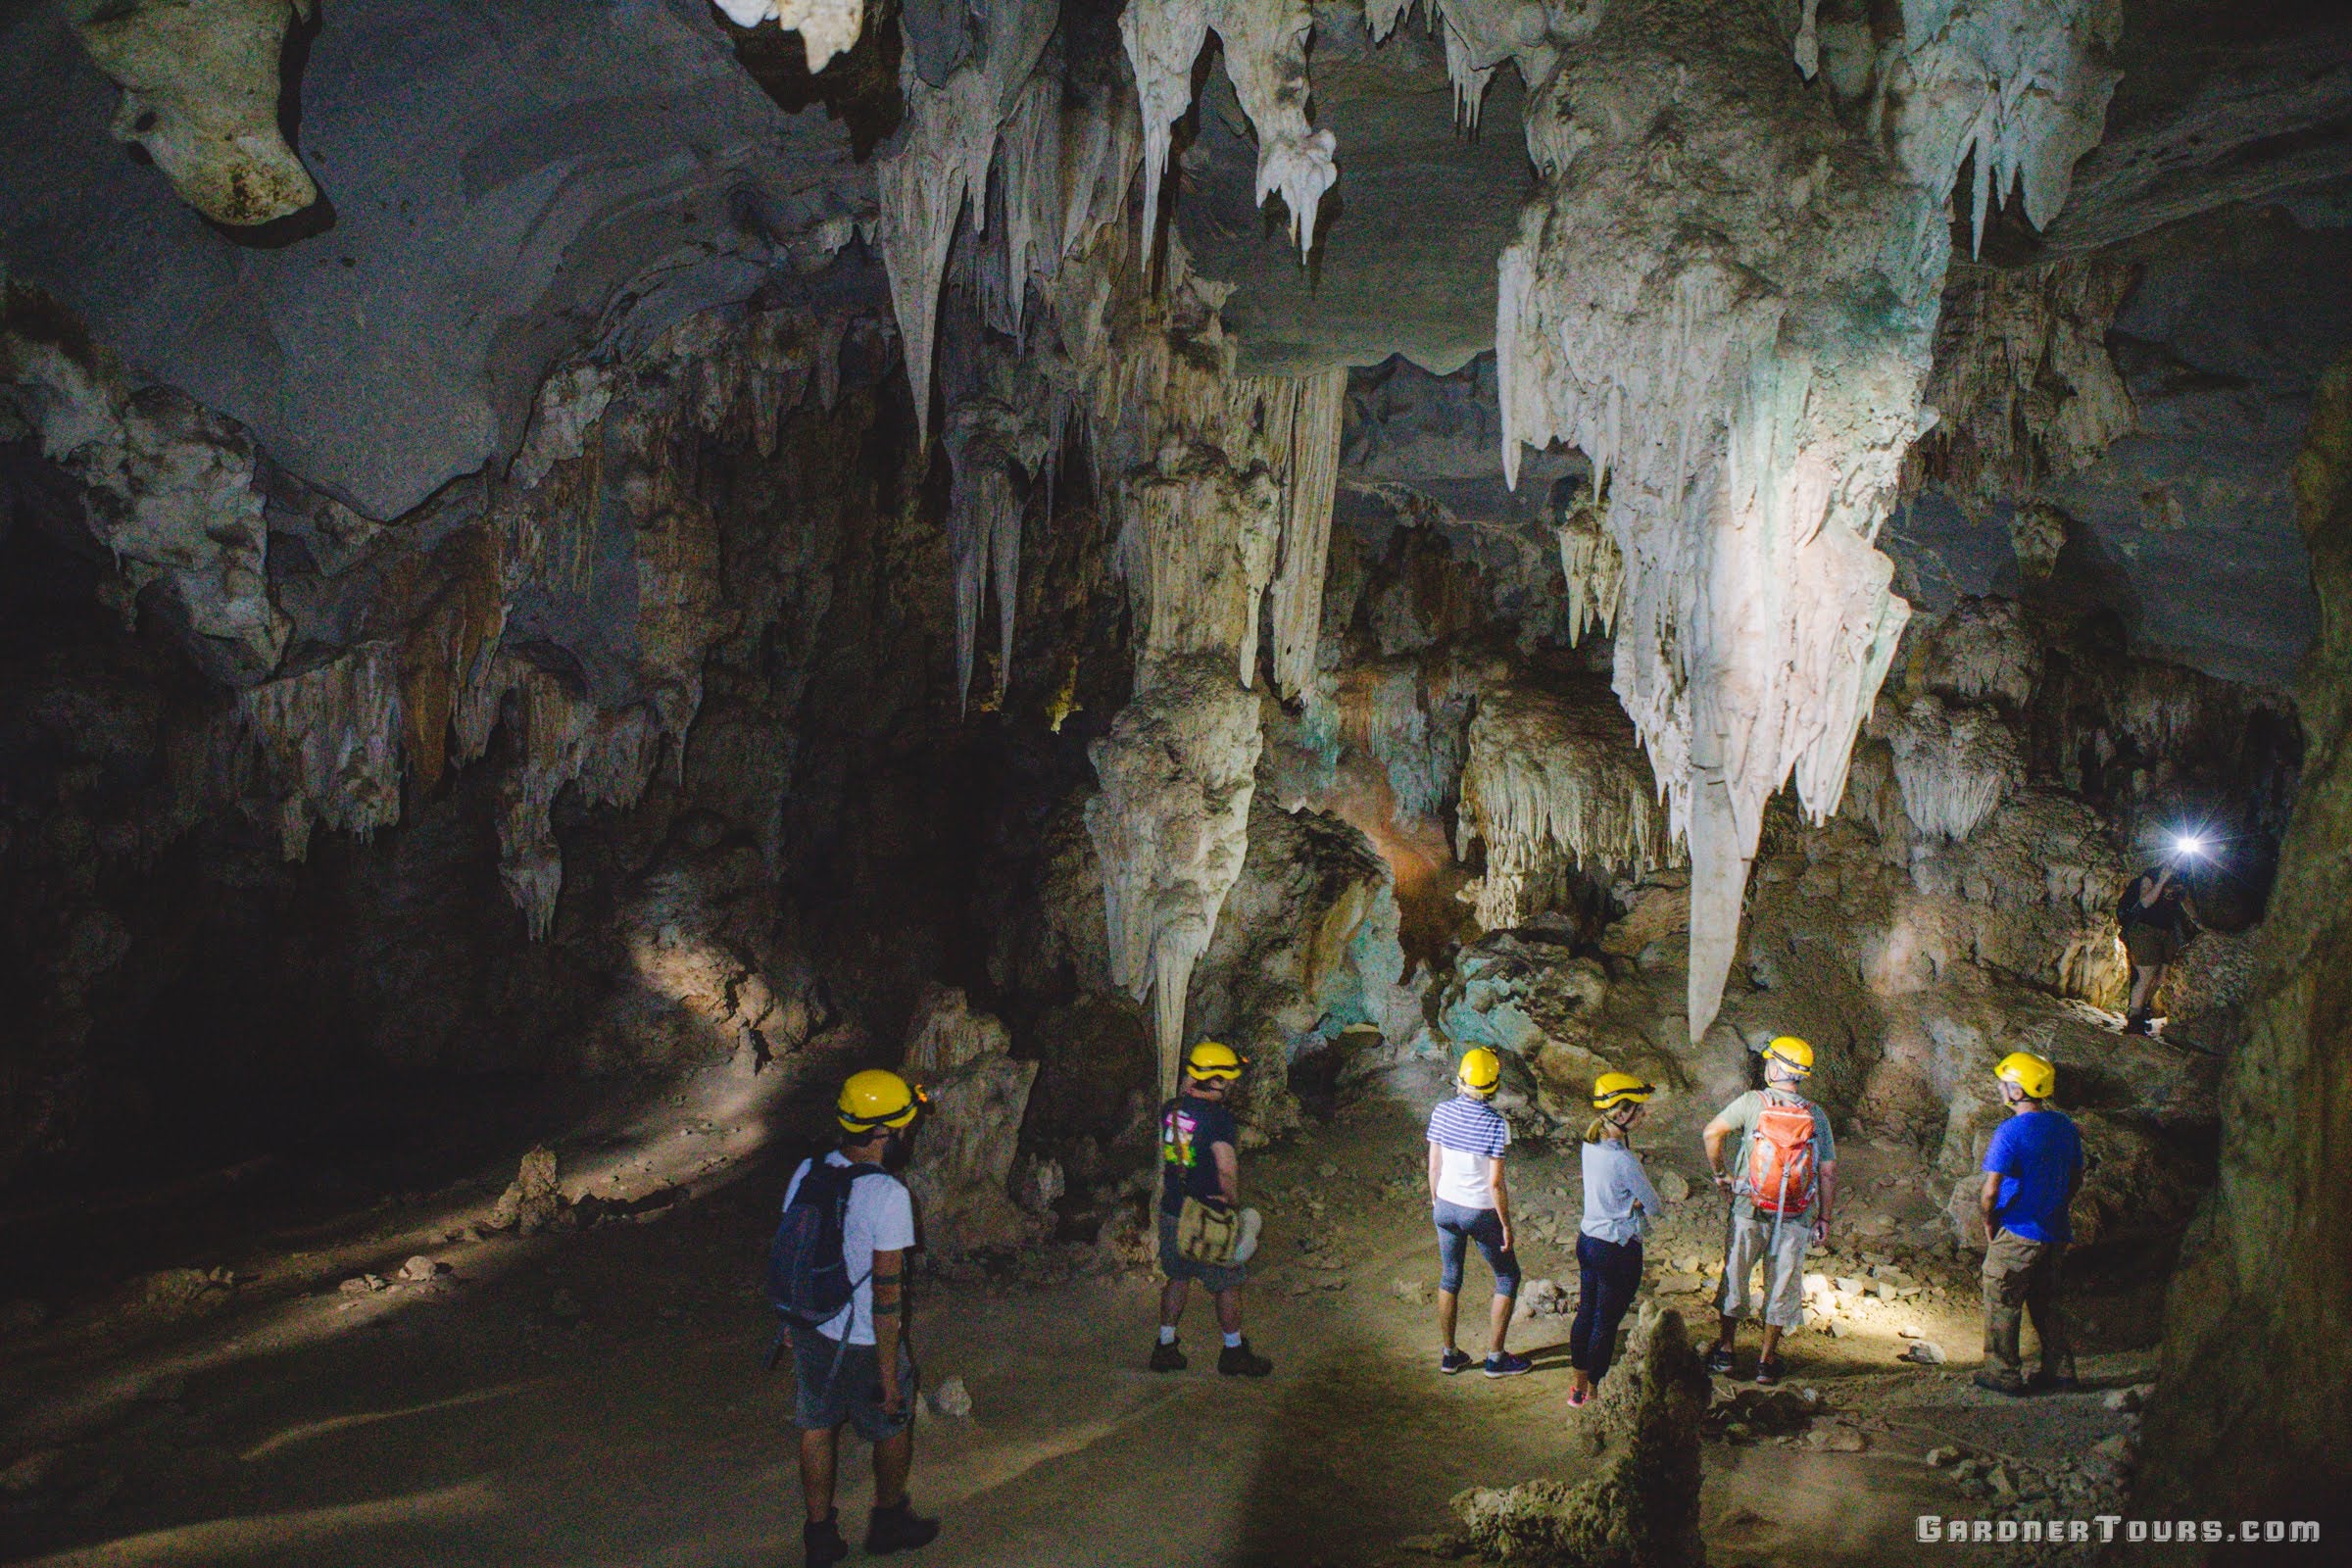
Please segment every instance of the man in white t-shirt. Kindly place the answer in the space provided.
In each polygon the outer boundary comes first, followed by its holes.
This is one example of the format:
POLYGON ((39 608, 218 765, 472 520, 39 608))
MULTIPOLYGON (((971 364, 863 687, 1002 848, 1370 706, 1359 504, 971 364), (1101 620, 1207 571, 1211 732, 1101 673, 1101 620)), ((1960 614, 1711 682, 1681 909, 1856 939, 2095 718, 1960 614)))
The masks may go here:
POLYGON ((1467 1369, 1473 1362, 1455 1344, 1457 1305, 1469 1244, 1476 1242, 1494 1273, 1494 1290, 1490 1316, 1491 1349, 1482 1367, 1487 1378, 1519 1376, 1533 1369, 1528 1357, 1508 1351, 1505 1343, 1521 1276, 1515 1253, 1503 1156, 1511 1138, 1508 1125, 1491 1103, 1499 1087, 1500 1057, 1484 1047, 1466 1052, 1457 1069, 1455 1097, 1440 1103, 1432 1112, 1426 1134, 1433 1218, 1440 1246, 1439 1324, 1444 1345, 1439 1370, 1449 1376, 1467 1369))
MULTIPOLYGON (((800 1457, 807 1514, 803 1540, 809 1568, 827 1568, 850 1554, 833 1507, 840 1428, 848 1423, 872 1445, 875 1481, 866 1550, 877 1554, 919 1547, 938 1536, 939 1523, 912 1514, 906 1485, 911 1463, 913 1407, 919 1377, 906 1341, 905 1253, 917 1242, 911 1200, 907 1188, 884 1167, 902 1164, 921 1103, 920 1094, 897 1073, 876 1069, 854 1074, 844 1085, 837 1103, 841 1147, 823 1157, 828 1166, 853 1172, 843 1220, 843 1258, 854 1287, 851 1303, 815 1330, 795 1326, 792 1335, 798 1389, 795 1424, 801 1431, 800 1457)), ((783 1203, 788 1209, 815 1162, 805 1160, 795 1173, 783 1203)))

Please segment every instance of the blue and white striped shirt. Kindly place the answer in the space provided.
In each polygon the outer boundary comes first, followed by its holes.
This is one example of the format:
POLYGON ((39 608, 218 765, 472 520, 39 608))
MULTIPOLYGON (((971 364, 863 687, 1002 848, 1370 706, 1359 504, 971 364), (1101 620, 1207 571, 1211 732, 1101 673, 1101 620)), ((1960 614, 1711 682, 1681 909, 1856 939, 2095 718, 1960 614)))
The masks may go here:
POLYGON ((1436 1196, 1440 1200, 1474 1210, 1495 1207, 1488 1160, 1503 1156, 1511 1138, 1507 1122, 1484 1100, 1459 1095, 1435 1106, 1428 1123, 1427 1140, 1442 1150, 1441 1167, 1436 1196))

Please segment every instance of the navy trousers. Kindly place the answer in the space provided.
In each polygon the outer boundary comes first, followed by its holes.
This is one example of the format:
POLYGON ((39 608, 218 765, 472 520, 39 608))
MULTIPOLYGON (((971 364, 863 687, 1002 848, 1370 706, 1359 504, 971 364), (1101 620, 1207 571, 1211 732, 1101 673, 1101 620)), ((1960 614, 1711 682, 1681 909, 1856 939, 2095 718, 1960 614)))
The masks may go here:
POLYGON ((1589 1235, 1579 1235, 1577 1251, 1581 1280, 1581 1298, 1569 1340, 1572 1366, 1588 1373, 1595 1383, 1605 1376, 1613 1358, 1618 1331, 1639 1288, 1644 1257, 1640 1240, 1614 1244, 1589 1235))

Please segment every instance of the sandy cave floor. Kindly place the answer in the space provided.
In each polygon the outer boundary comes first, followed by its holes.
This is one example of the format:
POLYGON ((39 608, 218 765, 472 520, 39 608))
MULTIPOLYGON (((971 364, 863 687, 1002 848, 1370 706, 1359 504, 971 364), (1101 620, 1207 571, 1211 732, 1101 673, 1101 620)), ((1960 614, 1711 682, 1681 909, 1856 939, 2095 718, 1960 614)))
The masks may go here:
MULTIPOLYGON (((331 1247, 278 1248, 224 1306, 191 1322, 84 1311, 5 1345, 0 1369, 0 1560, 50 1565, 743 1565, 798 1561, 789 1374, 759 1369, 769 1329, 754 1277, 785 1161, 760 1142, 762 1102, 723 1071, 602 1143, 617 1194, 680 1184, 695 1195, 647 1221, 534 1237, 468 1240, 429 1199, 375 1209, 331 1247), (415 1251, 452 1265, 435 1283, 351 1296, 336 1283, 359 1268, 389 1276, 415 1251)), ((1146 1372, 1156 1280, 1145 1268, 1047 1285, 925 1282, 915 1335, 928 1384, 963 1377, 975 1414, 921 1421, 915 1496, 948 1523, 924 1561, 960 1564, 1428 1563, 1406 1543, 1448 1528, 1447 1497, 1466 1486, 1579 1473, 1592 1462, 1564 1397, 1566 1317, 1534 1317, 1513 1332, 1540 1370, 1514 1382, 1436 1376, 1434 1308, 1406 1298, 1434 1278, 1415 1104, 1438 1091, 1428 1069, 1405 1069, 1298 1141, 1249 1157, 1244 1181, 1269 1222, 1249 1304, 1250 1337, 1278 1365, 1263 1384, 1217 1378, 1205 1300, 1186 1319, 1194 1370, 1168 1378, 1146 1372)), ((1967 1264, 1947 1263, 1909 1300, 1853 1307, 1841 1340, 1809 1331, 1790 1341, 1791 1385, 1820 1391, 1816 1437, 1859 1433, 1862 1452, 1828 1451, 1799 1437, 1707 1446, 1706 1532, 1715 1563, 1873 1563, 1907 1556, 1916 1513, 1983 1513, 1921 1456, 1937 1445, 2007 1459, 2021 1471, 2082 1452, 2125 1424, 2097 1393, 2149 1375, 2161 1276, 2077 1285, 2087 1394, 2011 1402, 1971 1388, 1980 1326, 1967 1264), (1940 1369, 1899 1364, 1906 1323, 1951 1353, 1940 1369)), ((1574 1284, 1573 1145, 1513 1154, 1529 1275, 1574 1284)), ((1909 1152, 1853 1139, 1840 1146, 1850 1214, 1916 1228, 1936 1206, 1909 1152)), ((1704 1322, 1708 1299, 1675 1262, 1711 1252, 1721 1208, 1699 1195, 1648 1249, 1661 1300, 1704 1322)), ((1653 1170, 1700 1168, 1692 1127, 1667 1121, 1644 1131, 1653 1170)), ((863 1453, 851 1452, 844 1512, 866 1502, 863 1453)), ((1464 1348, 1483 1350, 1483 1312, 1465 1310, 1464 1348)))

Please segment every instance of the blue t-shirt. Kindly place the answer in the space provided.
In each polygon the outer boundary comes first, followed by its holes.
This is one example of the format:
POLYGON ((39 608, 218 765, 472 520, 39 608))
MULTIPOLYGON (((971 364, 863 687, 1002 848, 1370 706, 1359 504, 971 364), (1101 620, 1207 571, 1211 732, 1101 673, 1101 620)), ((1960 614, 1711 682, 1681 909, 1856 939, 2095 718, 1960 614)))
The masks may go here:
POLYGON ((1212 1151, 1217 1144, 1238 1145, 1238 1128, 1233 1114, 1225 1105, 1186 1095, 1169 1102, 1163 1108, 1161 1130, 1163 1172, 1162 1213, 1180 1214, 1186 1197, 1213 1200, 1221 1199, 1222 1187, 1212 1151))
POLYGON ((2082 1161, 2082 1141, 2076 1124, 2064 1114, 2048 1108, 2011 1115, 1993 1134, 1982 1166, 1985 1173, 2002 1176, 1993 1212, 1994 1225, 2024 1239, 2044 1243, 2069 1241, 2069 1188, 2082 1161))

